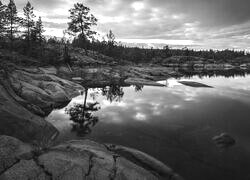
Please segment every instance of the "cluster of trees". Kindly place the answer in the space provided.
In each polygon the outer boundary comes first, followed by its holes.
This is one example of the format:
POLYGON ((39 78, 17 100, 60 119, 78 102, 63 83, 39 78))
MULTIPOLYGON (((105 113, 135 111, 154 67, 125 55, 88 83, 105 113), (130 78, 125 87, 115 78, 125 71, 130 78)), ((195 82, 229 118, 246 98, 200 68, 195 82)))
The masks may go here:
MULTIPOLYGON (((8 48, 12 50, 19 51, 23 53, 28 54, 32 53, 33 48, 41 47, 45 39, 43 35, 44 29, 42 21, 40 16, 36 21, 35 18, 34 9, 30 2, 28 2, 23 9, 23 16, 21 17, 18 16, 17 8, 15 4, 14 0, 10 0, 7 5, 3 4, 0 0, 0 39, 2 48, 8 48)), ((36 50, 38 52, 42 52, 37 50, 36 50)))

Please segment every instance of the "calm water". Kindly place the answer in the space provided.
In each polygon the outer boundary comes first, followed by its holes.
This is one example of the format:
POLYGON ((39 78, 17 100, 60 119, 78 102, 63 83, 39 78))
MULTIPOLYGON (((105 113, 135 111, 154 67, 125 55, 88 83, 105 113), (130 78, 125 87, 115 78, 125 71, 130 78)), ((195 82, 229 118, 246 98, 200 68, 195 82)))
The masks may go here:
MULTIPOLYGON (((167 87, 145 87, 141 90, 134 87, 117 87, 115 90, 89 89, 87 100, 89 102, 98 102, 101 109, 93 113, 100 119, 92 129, 92 132, 84 137, 79 137, 72 129, 71 121, 69 121, 69 115, 65 114, 65 108, 60 110, 55 110, 48 116, 47 120, 53 124, 61 132, 57 140, 59 143, 66 140, 87 138, 100 142, 111 143, 123 145, 141 150, 155 157, 170 166, 178 173, 188 180, 237 180, 250 179, 250 99, 250 76, 229 78, 221 77, 205 77, 201 78, 195 76, 187 80, 190 80, 203 83, 215 87, 213 88, 199 88, 189 87, 178 83, 175 79, 160 82, 167 84, 167 87), (221 149, 216 146, 212 139, 215 136, 219 134, 226 132, 236 140, 235 145, 226 149, 221 149)), ((85 95, 74 98, 67 108, 71 107, 75 103, 83 103, 85 95)))

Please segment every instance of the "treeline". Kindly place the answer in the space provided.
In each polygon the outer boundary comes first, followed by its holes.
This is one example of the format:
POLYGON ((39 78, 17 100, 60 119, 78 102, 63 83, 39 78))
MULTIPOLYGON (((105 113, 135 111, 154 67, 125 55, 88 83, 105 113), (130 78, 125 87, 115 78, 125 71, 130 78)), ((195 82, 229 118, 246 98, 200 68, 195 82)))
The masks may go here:
MULTIPOLYGON (((125 60, 130 61, 136 63, 160 63, 167 60, 169 64, 170 63, 175 63, 175 59, 171 59, 170 57, 177 56, 181 56, 179 63, 182 63, 188 61, 197 61, 199 60, 204 61, 206 60, 212 63, 215 62, 220 63, 227 62, 229 63, 237 58, 248 57, 250 58, 250 54, 244 51, 232 50, 227 49, 223 50, 195 50, 186 48, 178 49, 173 49, 166 45, 163 49, 153 49, 134 47, 127 47, 122 44, 115 41, 115 37, 114 33, 110 30, 106 37, 101 41, 97 39, 92 38, 91 40, 87 39, 81 40, 81 37, 75 37, 72 43, 73 46, 78 47, 84 47, 91 50, 99 52, 103 54, 114 58, 118 61, 121 60, 125 60), (81 46, 80 42, 84 42, 84 46, 81 46)), ((250 63, 249 59, 242 59, 238 61, 250 63)))
MULTIPOLYGON (((237 58, 244 57, 250 57, 250 54, 244 51, 230 50, 229 49, 223 50, 195 50, 186 48, 180 49, 172 49, 167 46, 161 49, 153 49, 133 47, 127 47, 119 43, 119 44, 114 41, 110 41, 108 37, 108 41, 101 41, 96 40, 91 42, 89 46, 93 48, 93 50, 100 52, 105 55, 113 57, 117 59, 122 59, 130 61, 137 63, 160 63, 164 60, 168 60, 169 63, 173 63, 176 60, 169 58, 175 56, 181 56, 180 61, 190 61, 199 60, 207 60, 211 62, 216 62, 220 63, 225 62, 229 62, 237 58), (197 56, 199 58, 193 58, 197 56)), ((110 35, 108 33, 107 37, 110 35)))
POLYGON ((34 8, 29 1, 23 8, 23 16, 19 18, 14 0, 10 0, 8 4, 3 4, 0 0, 0 48, 18 52, 27 56, 38 58, 48 63, 56 64, 59 60, 63 60, 67 63, 71 64, 71 58, 69 54, 69 47, 71 46, 85 49, 86 54, 88 55, 88 50, 96 51, 100 53, 114 58, 117 62, 121 62, 124 60, 136 63, 160 63, 167 60, 172 63, 171 57, 176 56, 183 56, 182 61, 192 61, 196 57, 207 59, 216 62, 227 62, 236 58, 250 56, 250 55, 243 51, 227 50, 220 51, 210 50, 201 51, 191 50, 187 48, 179 49, 171 49, 168 45, 161 49, 150 49, 134 47, 128 47, 116 42, 114 33, 110 30, 106 36, 101 40, 96 38, 96 32, 91 28, 97 24, 97 19, 94 15, 90 13, 90 9, 81 3, 74 4, 74 7, 69 10, 69 16, 70 22, 68 23, 68 27, 64 32, 64 37, 59 39, 55 38, 46 39, 43 34, 45 31, 41 17, 36 17, 34 13, 34 8), (65 37, 73 37, 73 41, 71 41, 65 37))

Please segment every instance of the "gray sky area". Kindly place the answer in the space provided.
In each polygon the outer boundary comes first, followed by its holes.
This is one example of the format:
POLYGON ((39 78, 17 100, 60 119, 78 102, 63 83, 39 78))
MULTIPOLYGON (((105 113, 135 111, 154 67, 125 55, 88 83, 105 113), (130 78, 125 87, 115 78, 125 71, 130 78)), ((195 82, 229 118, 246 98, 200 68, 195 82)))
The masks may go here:
MULTIPOLYGON (((250 50, 250 0, 86 0, 82 1, 72 0, 30 0, 36 11, 37 16, 42 16, 46 29, 46 34, 58 36, 62 36, 62 30, 66 28, 69 14, 68 11, 76 2, 82 2, 87 6, 91 8, 91 12, 99 19, 96 29, 100 35, 104 35, 110 28, 114 32, 118 40, 130 43, 139 43, 154 44, 158 43, 163 44, 165 43, 171 46, 186 46, 209 49, 209 48, 222 49, 229 48, 250 50)), ((15 0, 20 11, 27 1, 21 0, 15 0)))

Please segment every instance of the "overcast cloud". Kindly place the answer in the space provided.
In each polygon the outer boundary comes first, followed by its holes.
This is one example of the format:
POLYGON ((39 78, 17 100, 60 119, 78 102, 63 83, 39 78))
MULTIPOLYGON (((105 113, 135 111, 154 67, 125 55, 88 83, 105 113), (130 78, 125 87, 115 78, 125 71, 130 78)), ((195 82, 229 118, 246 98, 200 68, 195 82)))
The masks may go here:
MULTIPOLYGON (((86 0, 82 2, 91 8, 92 13, 97 17, 99 21, 96 29, 102 35, 112 29, 118 39, 123 41, 132 42, 136 41, 153 43, 167 43, 171 45, 189 45, 196 48, 214 48, 218 49, 227 48, 245 49, 250 50, 250 13, 249 9, 250 5, 250 0, 159 0, 86 0)), ((36 14, 42 16, 47 31, 46 34, 52 34, 58 36, 62 36, 62 30, 67 27, 68 10, 72 7, 74 3, 83 1, 71 0, 30 0, 37 11, 36 14)), ((20 11, 27 1, 20 0, 15 0, 20 11)))

